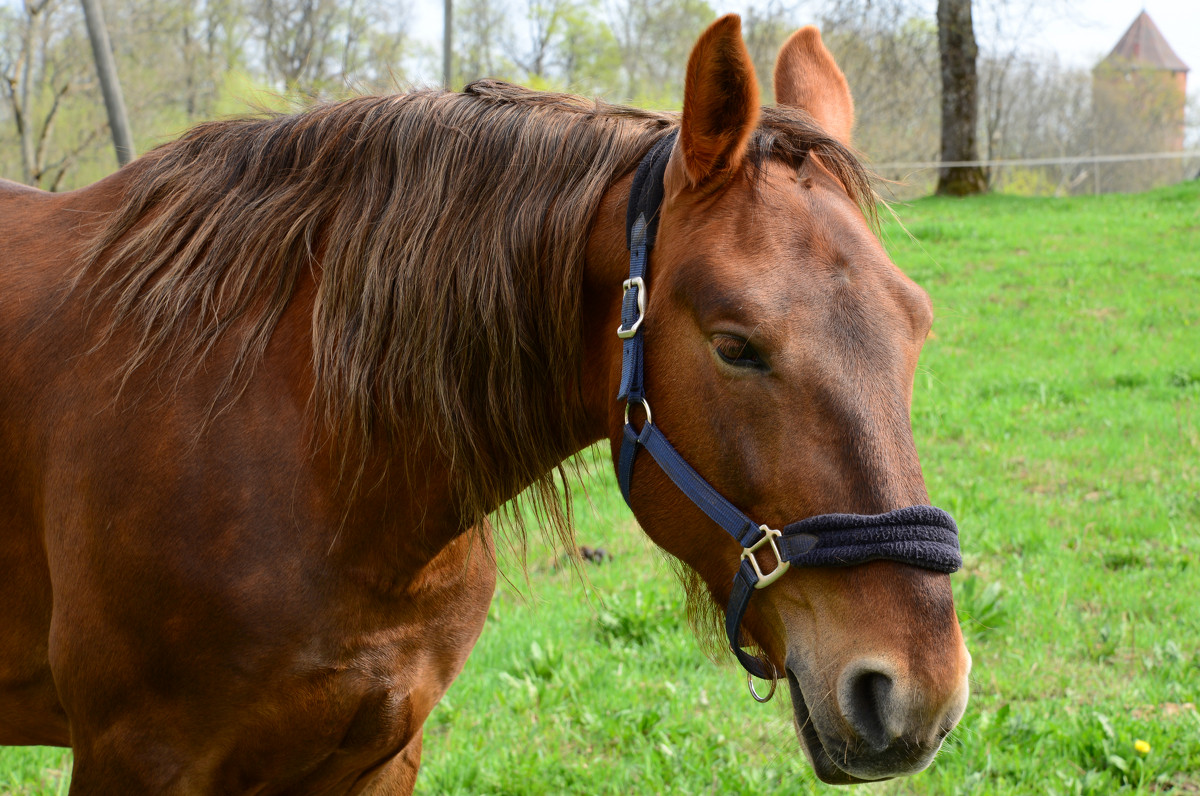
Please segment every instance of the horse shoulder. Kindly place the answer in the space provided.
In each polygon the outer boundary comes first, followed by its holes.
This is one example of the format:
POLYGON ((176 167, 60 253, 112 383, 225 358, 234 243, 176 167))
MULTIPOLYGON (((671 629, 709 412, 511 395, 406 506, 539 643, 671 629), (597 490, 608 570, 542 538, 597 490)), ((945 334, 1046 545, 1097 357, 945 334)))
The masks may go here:
POLYGON ((48 640, 51 618, 50 573, 39 531, 41 520, 37 460, 38 418, 46 399, 46 384, 60 372, 67 353, 61 334, 39 335, 39 330, 61 301, 58 286, 66 264, 62 256, 65 228, 57 211, 61 197, 0 178, 0 385, 0 549, 0 562, 5 562, 6 577, 0 579, 0 600, 6 607, 4 631, 0 636, 0 744, 69 744, 69 731, 48 664, 48 640))

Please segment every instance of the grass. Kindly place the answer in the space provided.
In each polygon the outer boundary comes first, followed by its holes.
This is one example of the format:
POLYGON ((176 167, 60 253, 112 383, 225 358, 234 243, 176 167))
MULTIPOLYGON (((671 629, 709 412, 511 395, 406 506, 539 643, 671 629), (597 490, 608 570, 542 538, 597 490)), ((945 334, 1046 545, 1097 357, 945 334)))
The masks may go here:
MULTIPOLYGON (((913 421, 932 500, 955 515, 962 529, 966 567, 953 578, 961 620, 974 658, 972 701, 934 766, 914 778, 858 788, 867 794, 1200 793, 1200 607, 1200 249, 1200 182, 1141 195, 1043 199, 924 200, 897 209, 915 240, 889 222, 883 236, 896 262, 932 294, 939 315, 916 378, 913 421)), ((680 588, 625 509, 605 462, 585 466, 588 495, 578 512, 579 541, 608 550, 612 560, 584 568, 585 583, 550 547, 532 546, 525 575, 511 562, 496 595, 487 627, 463 674, 427 722, 419 794, 829 793, 814 779, 791 729, 786 696, 762 707, 751 701, 738 668, 707 663, 686 625, 680 588)), ((0 749, 0 792, 59 793, 65 761, 61 750, 0 749)))

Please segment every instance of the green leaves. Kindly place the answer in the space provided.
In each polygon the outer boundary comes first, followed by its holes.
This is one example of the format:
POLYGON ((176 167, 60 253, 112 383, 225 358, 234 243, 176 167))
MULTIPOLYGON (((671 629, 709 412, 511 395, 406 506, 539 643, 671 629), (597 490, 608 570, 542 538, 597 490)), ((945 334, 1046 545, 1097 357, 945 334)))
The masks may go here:
POLYGON ((601 637, 612 642, 641 645, 651 642, 657 635, 678 630, 682 622, 683 607, 679 601, 661 601, 646 597, 641 590, 633 592, 632 600, 627 596, 613 595, 606 603, 606 607, 597 614, 597 622, 601 637))
POLYGON ((1003 589, 1002 584, 997 581, 984 585, 982 579, 973 573, 958 582, 955 597, 957 607, 964 636, 970 639, 980 637, 1003 628, 1007 618, 1007 611, 1002 597, 1003 589))

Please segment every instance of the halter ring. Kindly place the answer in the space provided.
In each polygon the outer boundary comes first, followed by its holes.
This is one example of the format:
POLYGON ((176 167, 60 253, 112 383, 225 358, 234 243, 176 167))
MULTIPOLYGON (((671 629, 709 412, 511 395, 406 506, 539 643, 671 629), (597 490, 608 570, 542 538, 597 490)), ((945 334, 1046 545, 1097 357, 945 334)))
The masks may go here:
POLYGON ((764 703, 768 702, 772 699, 777 687, 778 677, 778 672, 773 663, 768 660, 772 669, 772 677, 770 683, 770 689, 765 696, 760 696, 757 692, 753 680, 753 675, 747 673, 747 685, 753 699, 760 703, 764 703))
POLYGON ((644 398, 628 400, 625 409, 624 419, 626 425, 630 425, 630 407, 635 404, 640 404, 643 408, 646 416, 643 428, 652 423, 652 417, 650 405, 644 398))

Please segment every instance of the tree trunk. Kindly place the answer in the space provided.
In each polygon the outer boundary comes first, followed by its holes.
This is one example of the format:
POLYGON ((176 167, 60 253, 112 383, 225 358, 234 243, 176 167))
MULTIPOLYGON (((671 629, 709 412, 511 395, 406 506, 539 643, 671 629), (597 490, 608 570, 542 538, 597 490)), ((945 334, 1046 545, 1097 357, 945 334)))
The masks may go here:
POLYGON ((452 42, 453 20, 452 0, 445 0, 444 5, 443 47, 442 51, 443 61, 443 87, 447 90, 451 89, 452 79, 452 42))
POLYGON ((81 0, 99 79, 106 107, 118 165, 123 166, 135 156, 134 146, 110 42, 98 0, 81 0))
POLYGON ((47 3, 25 3, 25 10, 27 21, 22 41, 23 61, 19 93, 14 109, 16 113, 20 138, 24 183, 37 186, 41 177, 36 157, 34 140, 35 134, 33 119, 33 73, 37 60, 36 48, 40 37, 40 22, 47 3))
MULTIPOLYGON (((973 31, 970 0, 938 0, 937 16, 942 88, 941 115, 941 162, 974 161, 978 159, 976 140, 977 110, 977 79, 976 70, 977 46, 973 31)), ((939 171, 937 194, 960 196, 984 193, 987 189, 987 180, 980 166, 943 166, 939 171)))

